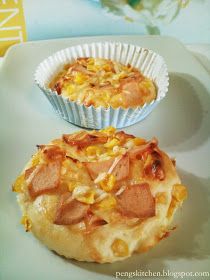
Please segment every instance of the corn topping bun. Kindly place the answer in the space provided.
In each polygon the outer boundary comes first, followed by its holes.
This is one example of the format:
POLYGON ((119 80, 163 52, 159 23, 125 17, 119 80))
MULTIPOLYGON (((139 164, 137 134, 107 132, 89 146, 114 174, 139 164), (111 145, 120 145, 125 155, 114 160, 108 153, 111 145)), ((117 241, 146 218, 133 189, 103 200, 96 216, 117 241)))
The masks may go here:
POLYGON ((137 69, 128 64, 129 65, 124 65, 121 63, 109 59, 88 57, 78 58, 70 64, 65 65, 62 71, 57 75, 49 85, 50 88, 65 97, 72 101, 76 101, 78 103, 82 103, 87 106, 92 106, 97 107, 101 106, 106 108, 110 107, 115 108, 121 107, 125 109, 131 107, 143 106, 145 103, 149 103, 156 98, 157 95, 155 83, 151 79, 147 78, 137 69))
POLYGON ((109 126, 113 126, 117 128, 122 128, 141 121, 148 116, 166 95, 168 90, 169 78, 166 64, 163 57, 149 49, 134 45, 118 42, 93 42, 91 43, 72 46, 61 50, 44 59, 36 68, 34 77, 37 84, 53 107, 56 113, 65 120, 81 127, 96 129, 101 129, 109 126))
POLYGON ((156 137, 149 141, 126 133, 122 131, 116 131, 112 126, 99 131, 82 131, 72 134, 64 134, 61 139, 56 139, 45 145, 38 145, 38 150, 18 177, 13 186, 13 190, 17 193, 18 201, 23 213, 22 222, 26 231, 30 231, 50 249, 67 258, 71 258, 81 261, 104 263, 110 263, 128 258, 135 252, 145 252, 167 236, 171 229, 170 225, 175 212, 182 204, 187 195, 186 188, 181 183, 176 171, 174 162, 164 152, 159 149, 156 137))

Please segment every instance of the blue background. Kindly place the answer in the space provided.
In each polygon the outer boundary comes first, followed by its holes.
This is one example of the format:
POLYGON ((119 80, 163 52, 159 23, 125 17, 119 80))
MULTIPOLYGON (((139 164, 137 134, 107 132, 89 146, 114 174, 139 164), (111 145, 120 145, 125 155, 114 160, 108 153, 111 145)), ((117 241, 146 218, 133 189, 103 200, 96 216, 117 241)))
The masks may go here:
MULTIPOLYGON (((78 0, 35 0, 23 0, 28 40, 35 40, 56 38, 91 35, 122 34, 147 34, 141 24, 137 22, 128 22, 123 17, 119 17, 107 12, 103 9, 98 1, 78 0)), ((176 37, 185 43, 210 43, 210 0, 192 0, 187 7, 182 9, 180 13, 174 21, 169 24, 163 24, 160 29, 162 35, 168 35, 176 37)))

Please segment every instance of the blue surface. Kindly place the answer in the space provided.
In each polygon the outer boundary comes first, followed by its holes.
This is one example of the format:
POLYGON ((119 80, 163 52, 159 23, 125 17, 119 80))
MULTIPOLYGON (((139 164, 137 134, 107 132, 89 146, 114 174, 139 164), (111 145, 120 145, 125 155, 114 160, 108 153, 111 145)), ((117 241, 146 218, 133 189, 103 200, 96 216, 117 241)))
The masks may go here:
MULTIPOLYGON (((102 8, 98 1, 78 0, 44 0, 46 1, 38 0, 23 0, 28 38, 28 40, 35 40, 57 38, 88 35, 125 34, 147 34, 145 27, 138 22, 130 22, 121 17, 108 13, 102 8)), ((181 9, 179 15, 169 24, 161 23, 159 27, 161 35, 168 35, 176 37, 185 43, 210 43, 210 0, 191 0, 190 4, 185 8, 181 9)))

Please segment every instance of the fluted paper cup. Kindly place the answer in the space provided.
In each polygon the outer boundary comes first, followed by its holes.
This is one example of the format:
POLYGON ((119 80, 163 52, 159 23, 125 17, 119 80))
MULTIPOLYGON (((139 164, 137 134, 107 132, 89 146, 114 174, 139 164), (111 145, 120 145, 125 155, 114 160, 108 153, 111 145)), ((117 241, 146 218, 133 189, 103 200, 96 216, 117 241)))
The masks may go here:
POLYGON ((163 58, 159 55, 152 51, 142 47, 124 43, 114 42, 99 42, 95 43, 78 45, 67 48, 57 52, 40 63, 35 72, 35 81, 52 105, 56 113, 62 117, 65 120, 76 125, 87 128, 100 129, 109 126, 113 126, 117 128, 122 128, 136 123, 142 120, 149 115, 152 111, 165 96, 168 90, 169 78, 166 64, 163 58), (49 88, 49 84, 56 75, 63 69, 64 65, 70 63, 80 57, 89 57, 111 59, 126 65, 129 63, 132 66, 136 68, 145 76, 153 80, 157 88, 157 98, 151 102, 135 108, 129 108, 125 109, 120 107, 116 109, 111 107, 107 108, 90 106, 88 107, 75 101, 71 101, 66 97, 57 94, 57 92, 49 88))

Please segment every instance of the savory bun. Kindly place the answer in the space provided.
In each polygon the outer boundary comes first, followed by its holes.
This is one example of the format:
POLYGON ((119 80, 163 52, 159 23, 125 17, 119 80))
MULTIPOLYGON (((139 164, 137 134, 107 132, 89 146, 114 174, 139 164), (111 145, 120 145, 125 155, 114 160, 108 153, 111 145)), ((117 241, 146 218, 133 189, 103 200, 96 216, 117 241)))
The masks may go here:
POLYGON ((155 83, 150 79, 144 76, 138 69, 133 67, 130 65, 124 65, 116 61, 113 61, 109 59, 88 57, 79 58, 70 64, 65 65, 63 69, 53 80, 49 85, 51 89, 72 101, 75 101, 89 107, 90 106, 99 107, 101 106, 106 108, 110 107, 115 108, 121 107, 125 109, 128 108, 133 108, 144 105, 145 103, 149 103, 157 97, 157 91, 155 83))
POLYGON ((93 261, 101 263, 112 262, 125 259, 134 253, 146 251, 167 235, 171 221, 175 212, 181 205, 187 194, 186 188, 181 183, 175 169, 173 161, 163 152, 158 148, 158 144, 155 138, 148 142, 141 138, 134 137, 110 127, 104 130, 91 132, 83 131, 73 134, 65 135, 60 139, 54 140, 47 145, 39 145, 37 151, 18 178, 13 186, 13 191, 18 192, 18 200, 23 212, 22 222, 25 226, 26 231, 30 231, 52 250, 63 256, 81 261, 93 261))

